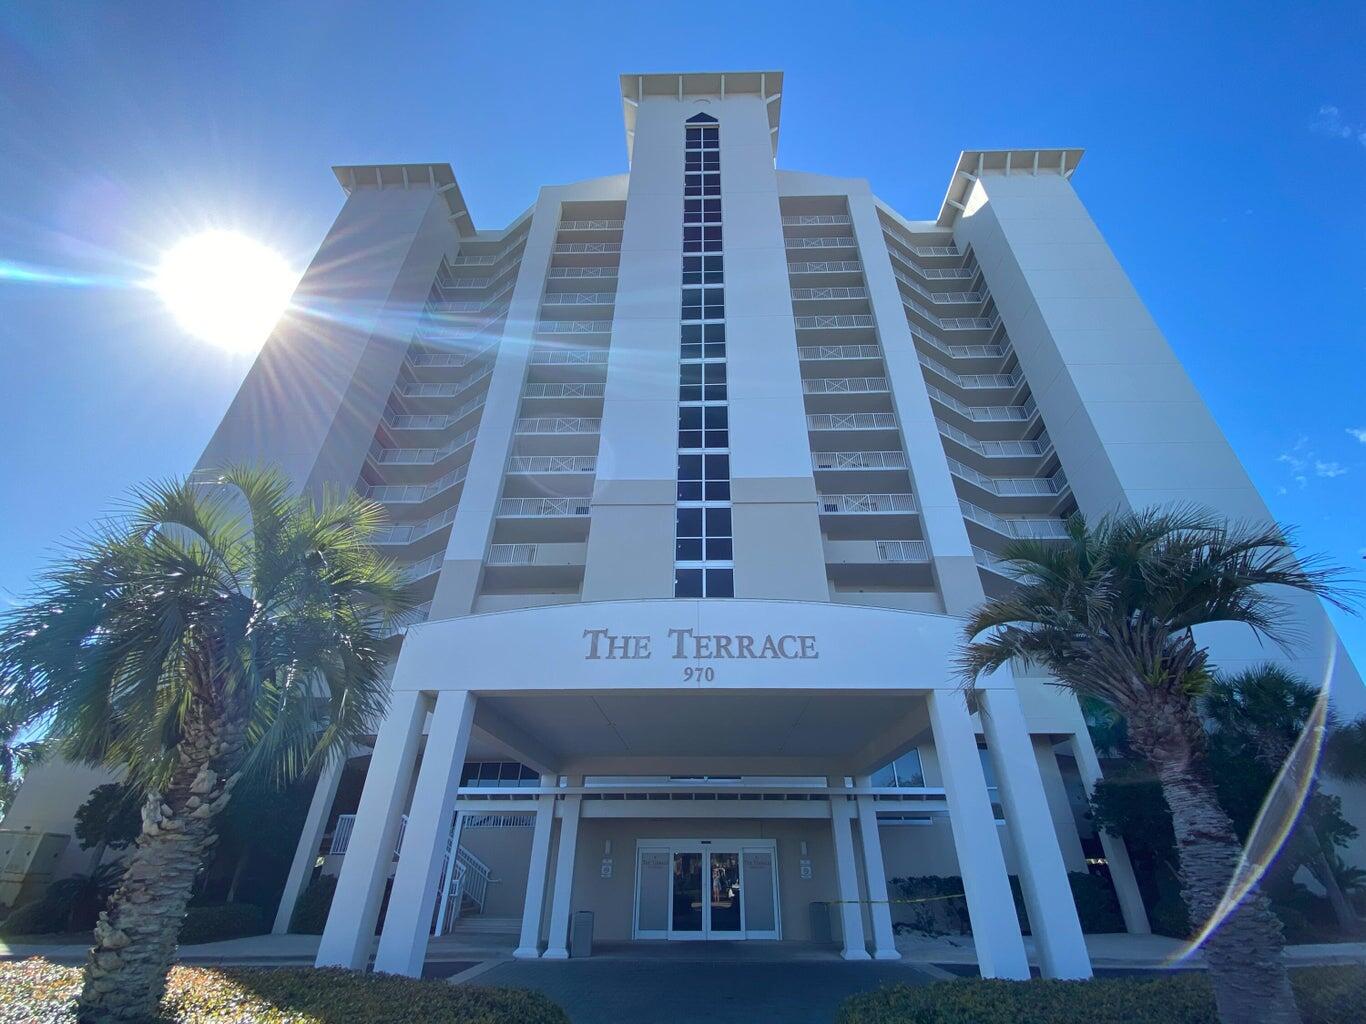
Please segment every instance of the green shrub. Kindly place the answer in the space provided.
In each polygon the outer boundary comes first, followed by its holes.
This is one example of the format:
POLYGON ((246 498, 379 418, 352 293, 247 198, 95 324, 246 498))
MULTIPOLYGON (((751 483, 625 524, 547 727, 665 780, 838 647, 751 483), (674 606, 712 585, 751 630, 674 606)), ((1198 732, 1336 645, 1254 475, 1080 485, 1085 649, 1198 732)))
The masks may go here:
MULTIPOLYGON (((450 984, 443 980, 422 980, 333 969, 223 969, 175 967, 171 970, 161 1018, 167 1024, 241 1024, 246 1021, 295 1022, 354 1022, 358 1024, 522 1024, 570 1024, 566 1013, 544 996, 532 991, 450 984)), ((0 965, 0 1018, 9 1006, 22 1011, 24 1021, 42 1021, 46 1024, 74 1024, 74 999, 80 988, 81 968, 60 966, 37 957, 0 965)))
POLYGON ((50 901, 44 898, 14 908, 0 925, 0 935, 9 936, 49 934, 64 931, 70 914, 70 906, 57 901, 50 901))
POLYGON ((1069 880, 1074 901, 1076 905, 1083 933, 1087 934, 1125 931, 1122 914, 1112 885, 1108 879, 1082 872, 1069 872, 1069 880))
POLYGON ((185 945, 217 941, 262 934, 269 930, 264 910, 254 904, 240 903, 231 903, 214 906, 192 907, 187 910, 180 934, 180 944, 185 945))
MULTIPOLYGON (((1191 970, 1153 978, 1103 979, 1081 982, 1038 980, 1013 982, 972 979, 917 986, 897 985, 847 998, 837 1014, 836 1024, 1218 1024, 1207 976, 1191 970)), ((1295 969, 1291 976, 1304 1024, 1357 1024, 1366 1001, 1366 966, 1295 969)))
POLYGON ((310 883, 301 894, 296 904, 289 928, 290 932, 301 934, 322 934, 336 889, 337 879, 336 875, 321 875, 310 883))
POLYGON ((906 930, 930 936, 970 934, 970 925, 962 881, 958 876, 916 876, 891 879, 902 903, 893 905, 893 909, 899 919, 899 930, 906 930))

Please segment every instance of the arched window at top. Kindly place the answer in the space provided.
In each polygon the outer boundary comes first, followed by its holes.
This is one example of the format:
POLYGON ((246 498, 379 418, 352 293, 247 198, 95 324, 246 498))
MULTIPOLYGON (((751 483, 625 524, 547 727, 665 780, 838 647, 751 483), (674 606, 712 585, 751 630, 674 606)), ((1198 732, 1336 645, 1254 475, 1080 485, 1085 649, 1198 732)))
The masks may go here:
POLYGON ((698 113, 687 119, 686 123, 690 124, 703 123, 719 123, 717 118, 711 115, 704 113, 698 113))

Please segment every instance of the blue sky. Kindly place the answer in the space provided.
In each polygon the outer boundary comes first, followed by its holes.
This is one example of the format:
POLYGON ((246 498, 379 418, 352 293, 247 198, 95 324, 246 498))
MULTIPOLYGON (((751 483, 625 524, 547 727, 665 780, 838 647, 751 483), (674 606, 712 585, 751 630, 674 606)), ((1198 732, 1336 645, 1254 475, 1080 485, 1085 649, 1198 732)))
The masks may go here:
MULTIPOLYGON (((773 67, 786 71, 781 166, 868 178, 884 198, 913 219, 933 215, 961 148, 1065 145, 1089 150, 1074 183, 1279 519, 1299 526, 1305 545, 1360 570, 1366 547, 1366 61, 1366 5, 1317 2, 1300 9, 1259 4, 756 4, 328 3, 6 3, 0 17, 0 259, 76 279, 47 285, 0 279, 0 426, 8 442, 0 459, 0 602, 20 595, 59 543, 115 503, 133 481, 189 470, 250 363, 185 337, 139 281, 178 238, 208 227, 233 228, 269 242, 302 269, 343 201, 329 168, 338 163, 450 161, 480 226, 501 226, 530 204, 537 185, 621 172, 626 165, 616 79, 618 72, 773 67)), ((1358 665, 1366 664, 1366 624, 1339 618, 1358 665)))

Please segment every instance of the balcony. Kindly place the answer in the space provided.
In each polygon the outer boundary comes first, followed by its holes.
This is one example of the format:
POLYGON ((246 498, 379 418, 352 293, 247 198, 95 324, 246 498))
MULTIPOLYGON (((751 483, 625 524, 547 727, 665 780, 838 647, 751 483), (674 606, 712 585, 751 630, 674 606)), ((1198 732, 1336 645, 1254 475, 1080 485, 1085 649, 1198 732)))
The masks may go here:
POLYGON ((904 308, 919 315, 932 326, 945 330, 959 331, 980 330, 994 330, 1000 323, 1000 316, 995 314, 988 317, 943 317, 919 303, 903 295, 902 302, 904 308))
POLYGON ((562 231, 621 231, 624 227, 624 220, 617 219, 562 220, 557 226, 557 230, 562 231))
POLYGON ((1039 518, 1005 518, 961 498, 959 504, 966 521, 1000 536, 1013 539, 1059 540, 1068 538, 1066 521, 1055 517, 1039 518))
POLYGON ((509 498, 546 496, 563 497, 588 497, 591 493, 596 465, 596 455, 514 455, 509 458, 506 470, 505 492, 509 498))
POLYGON ((908 482, 906 457, 902 451, 842 451, 838 452, 813 452, 811 457, 813 471, 820 487, 823 478, 824 485, 835 491, 841 490, 841 485, 853 482, 847 480, 836 483, 840 475, 857 474, 857 487, 868 490, 885 489, 892 491, 905 488, 908 482))
POLYGON ((585 334, 610 335, 612 328, 612 320, 541 320, 535 326, 535 333, 545 335, 581 335, 585 334))
MULTIPOLYGON (((940 291, 928 288, 901 270, 894 264, 891 268, 896 280, 922 298, 934 304, 967 305, 980 305, 987 297, 986 293, 978 291, 940 291)), ((894 249, 888 249, 894 260, 906 266, 914 266, 902 258, 894 249)))
POLYGON ((837 584, 845 586, 883 586, 928 587, 934 585, 928 549, 924 541, 909 539, 826 539, 823 545, 828 577, 837 584))
POLYGON ((786 215, 781 218, 783 226, 837 225, 851 225, 851 218, 847 215, 786 215))
POLYGON ((468 473, 468 465, 462 465, 436 480, 426 484, 386 485, 376 485, 358 489, 364 497, 386 504, 420 505, 463 483, 468 473))
POLYGON ((542 307, 581 307, 585 306, 598 307, 611 307, 615 302, 616 292, 588 292, 554 291, 545 293, 542 299, 542 307))
POLYGON ((559 366, 564 365, 573 366, 592 365, 597 366, 606 365, 608 361, 608 351, 603 349, 552 349, 534 351, 529 358, 530 364, 536 366, 559 366))
POLYGON ((584 278, 615 279, 618 275, 618 268, 614 265, 610 266, 552 267, 547 275, 549 279, 577 279, 584 278))
POLYGON ((485 562, 484 579, 484 590, 496 592, 501 590, 575 587, 582 582, 586 556, 586 543, 579 542, 551 543, 503 543, 491 545, 485 562))
POLYGON ((786 249, 857 249, 856 241, 853 236, 819 236, 817 237, 789 237, 784 240, 786 249))
POLYGON ((369 454, 370 459, 377 465, 432 465, 451 455, 473 442, 478 432, 478 427, 473 427, 458 435, 441 447, 415 448, 383 448, 373 444, 369 454))
POLYGON ((586 497, 507 497, 500 499, 496 512, 498 520, 495 526, 495 542, 500 543, 586 542, 591 510, 591 500, 586 497))
POLYGON ((992 498, 1005 499, 1011 511, 1045 513, 1057 509, 1059 497, 1067 492, 1068 487, 1065 475, 1059 470, 1050 477, 992 477, 951 458, 947 458, 948 468, 954 477, 992 498))
POLYGON ((940 435, 985 460, 995 460, 999 463, 1009 460, 1020 460, 1023 466, 1030 469, 1037 468, 1040 461, 1052 451, 1052 441, 1045 432, 1032 440, 981 440, 942 420, 935 419, 940 435))
POLYGON ((398 391, 403 398, 447 398, 456 397, 476 386, 491 376, 494 369, 490 366, 462 381, 442 383, 410 382, 403 385, 398 391))
POLYGON ((924 333, 908 322, 910 333, 915 341, 926 345, 951 358, 967 360, 989 360, 994 361, 1003 360, 1011 351, 1009 345, 993 344, 953 345, 924 333))
POLYGON ((886 377, 803 378, 802 384, 808 412, 852 412, 885 411, 890 402, 890 393, 886 377))
POLYGON ((969 405, 933 385, 926 383, 926 390, 931 399, 967 420, 977 424, 1005 423, 1010 424, 1026 423, 1037 415, 1037 407, 1032 398, 1028 398, 1020 405, 984 406, 969 405))
POLYGON ((440 571, 445 554, 443 550, 421 560, 402 567, 401 574, 405 584, 414 584, 434 576, 440 571))
POLYGON ((567 416, 590 416, 601 411, 605 384, 600 382, 579 382, 551 383, 531 382, 526 384, 523 391, 524 406, 529 411, 536 409, 561 413, 567 416))
POLYGON ((901 493, 851 494, 836 494, 820 495, 817 500, 822 532, 832 539, 872 539, 892 533, 911 533, 917 530, 917 507, 913 493, 901 493))
POLYGON ((500 250, 489 254, 473 255, 461 253, 449 261, 448 265, 452 267, 461 266, 491 266, 497 264, 508 256, 518 253, 525 244, 527 236, 523 234, 500 250))
POLYGON ((1024 383, 1024 378, 1018 370, 1011 373, 977 374, 961 374, 947 367, 922 352, 917 352, 918 359, 922 367, 926 368, 947 382, 963 390, 1002 390, 1013 391, 1024 383))
POLYGON ((828 283, 846 283, 852 280, 862 280, 863 265, 859 260, 790 262, 788 266, 789 277, 799 276, 810 280, 813 285, 828 283))
POLYGON ((556 267, 577 267, 617 265, 622 244, 618 241, 584 241, 582 242, 558 242, 553 245, 553 258, 556 267))
POLYGON ((595 435, 599 433, 601 428, 601 419, 589 417, 533 417, 516 420, 515 433, 525 435, 560 435, 564 434, 595 435))
POLYGON ((407 524, 395 524, 378 530, 371 538, 370 543, 377 546, 407 546, 437 534, 453 523, 458 509, 453 507, 419 522, 407 524))
POLYGON ((881 347, 875 344, 839 345, 799 346, 798 357, 804 368, 826 373, 835 368, 853 374, 878 374, 884 370, 881 347), (837 368, 825 364, 840 363, 837 368))

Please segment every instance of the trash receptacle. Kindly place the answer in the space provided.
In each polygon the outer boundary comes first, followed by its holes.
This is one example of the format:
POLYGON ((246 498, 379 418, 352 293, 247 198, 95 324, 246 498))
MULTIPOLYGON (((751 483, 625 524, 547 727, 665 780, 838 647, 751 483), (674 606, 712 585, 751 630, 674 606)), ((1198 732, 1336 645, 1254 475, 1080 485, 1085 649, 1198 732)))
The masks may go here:
POLYGON ((594 913, 590 911, 578 911, 573 914, 571 927, 570 944, 570 958, 583 958, 592 956, 592 945, 594 925, 594 913))
POLYGON ((812 901, 809 905, 809 910, 811 941, 820 944, 828 945, 833 943, 830 905, 823 901, 812 901))

